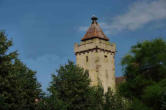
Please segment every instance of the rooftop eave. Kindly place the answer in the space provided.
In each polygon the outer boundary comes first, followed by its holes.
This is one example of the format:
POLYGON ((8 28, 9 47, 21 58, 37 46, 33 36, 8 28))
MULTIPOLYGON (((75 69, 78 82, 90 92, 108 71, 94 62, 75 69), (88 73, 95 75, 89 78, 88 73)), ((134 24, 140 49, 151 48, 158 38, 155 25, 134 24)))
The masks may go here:
POLYGON ((95 37, 85 38, 81 39, 81 41, 92 40, 90 39, 98 38, 106 41, 110 41, 109 40, 108 38, 102 38, 97 36, 93 36, 95 37))

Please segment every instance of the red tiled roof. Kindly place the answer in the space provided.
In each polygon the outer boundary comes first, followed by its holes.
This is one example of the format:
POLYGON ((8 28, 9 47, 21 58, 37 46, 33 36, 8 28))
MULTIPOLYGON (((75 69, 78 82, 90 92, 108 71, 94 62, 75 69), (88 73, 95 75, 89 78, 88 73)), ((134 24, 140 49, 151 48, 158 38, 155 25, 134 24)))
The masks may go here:
POLYGON ((109 40, 103 32, 98 23, 97 22, 97 17, 93 17, 91 18, 92 20, 92 24, 91 25, 82 39, 82 41, 83 41, 94 38, 98 38, 109 41, 109 40))
POLYGON ((124 82, 126 79, 124 76, 119 76, 121 77, 116 77, 116 85, 117 85, 124 82))

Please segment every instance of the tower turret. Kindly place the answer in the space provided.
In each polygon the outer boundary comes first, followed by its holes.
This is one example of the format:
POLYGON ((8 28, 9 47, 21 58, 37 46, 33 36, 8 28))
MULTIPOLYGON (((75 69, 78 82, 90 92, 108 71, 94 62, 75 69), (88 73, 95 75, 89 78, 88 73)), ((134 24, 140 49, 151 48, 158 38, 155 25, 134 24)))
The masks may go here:
POLYGON ((100 84, 103 86, 105 93, 109 87, 114 90, 115 90, 115 69, 114 58, 116 50, 115 44, 109 42, 109 40, 103 32, 98 23, 97 22, 98 18, 94 16, 90 19, 92 19, 92 22, 89 28, 84 36, 81 40, 81 43, 79 44, 75 44, 75 48, 74 49, 76 57, 76 64, 85 69, 89 71, 89 76, 91 80, 91 85, 96 86, 96 85, 100 84))

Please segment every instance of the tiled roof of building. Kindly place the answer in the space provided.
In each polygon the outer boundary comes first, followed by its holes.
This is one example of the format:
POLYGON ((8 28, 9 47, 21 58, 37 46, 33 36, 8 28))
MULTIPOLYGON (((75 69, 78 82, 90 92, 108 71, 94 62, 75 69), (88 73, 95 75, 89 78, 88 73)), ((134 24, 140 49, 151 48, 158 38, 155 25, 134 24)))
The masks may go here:
POLYGON ((83 41, 94 38, 99 38, 104 40, 109 41, 109 40, 103 32, 98 23, 97 24, 97 20, 98 18, 94 16, 90 19, 92 19, 92 24, 91 25, 82 39, 82 41, 83 41))
POLYGON ((117 85, 124 82, 126 79, 124 76, 119 76, 121 77, 116 77, 116 85, 117 85))

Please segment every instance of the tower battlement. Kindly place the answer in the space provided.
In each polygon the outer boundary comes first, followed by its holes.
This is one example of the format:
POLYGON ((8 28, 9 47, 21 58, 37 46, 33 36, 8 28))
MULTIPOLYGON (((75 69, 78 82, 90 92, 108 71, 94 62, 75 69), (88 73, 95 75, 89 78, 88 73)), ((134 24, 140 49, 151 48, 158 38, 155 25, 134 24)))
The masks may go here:
POLYGON ((116 50, 116 45, 113 43, 108 42, 110 41, 104 41, 100 39, 94 38, 94 39, 87 41, 82 42, 79 44, 75 43, 74 50, 74 51, 76 55, 79 54, 92 51, 99 51, 97 50, 101 51, 113 54, 115 54, 116 50))

